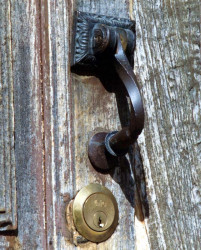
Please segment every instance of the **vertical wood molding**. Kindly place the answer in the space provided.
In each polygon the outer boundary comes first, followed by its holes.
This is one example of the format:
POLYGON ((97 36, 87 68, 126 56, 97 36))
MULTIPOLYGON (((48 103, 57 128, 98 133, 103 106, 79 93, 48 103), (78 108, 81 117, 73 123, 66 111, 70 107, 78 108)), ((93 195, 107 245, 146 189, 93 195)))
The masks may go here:
POLYGON ((40 49, 41 45, 40 34, 40 6, 39 1, 35 0, 25 1, 19 1, 11 0, 2 2, 6 6, 10 1, 10 20, 12 32, 12 61, 14 97, 15 131, 15 151, 17 198, 18 216, 18 225, 17 238, 14 236, 6 236, 11 248, 18 249, 16 241, 20 244, 22 249, 46 249, 46 224, 45 211, 44 164, 43 141, 42 107, 41 74, 41 56, 40 49))
POLYGON ((0 231, 12 230, 17 228, 17 222, 16 199, 16 180, 15 173, 16 169, 14 151, 14 110, 13 87, 13 80, 12 57, 11 32, 10 4, 7 0, 4 4, 0 5, 0 231))

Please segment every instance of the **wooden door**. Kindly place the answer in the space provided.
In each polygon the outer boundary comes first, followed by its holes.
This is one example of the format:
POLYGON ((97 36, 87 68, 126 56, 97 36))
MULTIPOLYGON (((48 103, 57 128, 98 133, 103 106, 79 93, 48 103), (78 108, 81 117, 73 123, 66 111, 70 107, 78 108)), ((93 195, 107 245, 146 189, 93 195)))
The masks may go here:
POLYGON ((201 124, 200 63, 200 26, 199 0, 178 1, 174 0, 139 1, 71 0, 20 0, 1 0, 0 5, 0 73, 0 182, 0 248, 5 249, 142 249, 200 249, 200 223, 201 199, 200 194, 201 140, 200 133, 201 124), (115 96, 105 90, 99 80, 94 77, 80 76, 70 73, 70 63, 73 14, 74 10, 135 19, 137 39, 134 70, 138 78, 143 99, 146 119, 144 131, 133 146, 129 164, 122 169, 119 165, 109 174, 100 174, 92 168, 87 155, 87 147, 90 137, 98 131, 108 131, 121 129, 115 96), (99 183, 109 188, 117 199, 120 217, 118 226, 114 234, 105 242, 98 244, 87 242, 75 235, 67 226, 65 211, 67 206, 81 188, 92 182, 99 183))

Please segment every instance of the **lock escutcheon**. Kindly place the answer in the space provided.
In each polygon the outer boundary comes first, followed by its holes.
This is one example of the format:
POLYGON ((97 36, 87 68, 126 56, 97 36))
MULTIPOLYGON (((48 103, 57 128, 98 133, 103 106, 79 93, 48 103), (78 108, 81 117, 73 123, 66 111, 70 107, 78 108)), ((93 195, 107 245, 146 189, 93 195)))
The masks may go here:
POLYGON ((104 241, 110 237, 113 233, 118 223, 118 209, 116 200, 110 190, 105 187, 98 184, 89 184, 89 185, 81 189, 76 196, 73 205, 73 218, 75 226, 78 232, 87 239, 93 242, 100 242, 104 241))
POLYGON ((85 202, 83 209, 84 218, 88 226, 92 229, 96 231, 103 231, 109 228, 112 224, 114 220, 115 216, 115 208, 111 199, 107 195, 100 193, 95 193, 90 196, 85 202))

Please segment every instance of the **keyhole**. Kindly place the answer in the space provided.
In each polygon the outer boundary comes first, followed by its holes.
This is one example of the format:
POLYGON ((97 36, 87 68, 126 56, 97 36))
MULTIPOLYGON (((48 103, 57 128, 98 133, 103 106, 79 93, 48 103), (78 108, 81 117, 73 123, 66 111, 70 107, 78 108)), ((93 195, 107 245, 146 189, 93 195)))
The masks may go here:
POLYGON ((104 212, 100 211, 96 211, 98 212, 95 212, 93 220, 94 224, 97 229, 101 231, 104 230, 105 230, 105 228, 107 225, 107 218, 104 212))
POLYGON ((99 219, 98 224, 100 228, 103 228, 104 226, 104 222, 103 224, 100 216, 99 219))

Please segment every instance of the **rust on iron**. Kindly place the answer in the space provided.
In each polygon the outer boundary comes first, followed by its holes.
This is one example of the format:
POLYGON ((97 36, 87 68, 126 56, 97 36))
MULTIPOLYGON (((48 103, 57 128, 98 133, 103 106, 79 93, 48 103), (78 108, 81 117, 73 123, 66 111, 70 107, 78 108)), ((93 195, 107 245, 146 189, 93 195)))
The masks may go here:
POLYGON ((144 125, 144 112, 143 105, 136 77, 133 72, 133 55, 135 47, 135 22, 130 20, 118 18, 80 12, 76 12, 74 24, 74 40, 73 42, 71 68, 72 72, 82 75, 93 75, 99 78, 107 91, 116 93, 119 91, 130 98, 131 108, 129 126, 123 127, 121 131, 113 131, 110 133, 98 133, 93 136, 89 143, 89 158, 93 166, 96 168, 104 170, 112 168, 114 166, 115 158, 125 155, 128 151, 130 146, 134 143, 143 129, 144 125))

